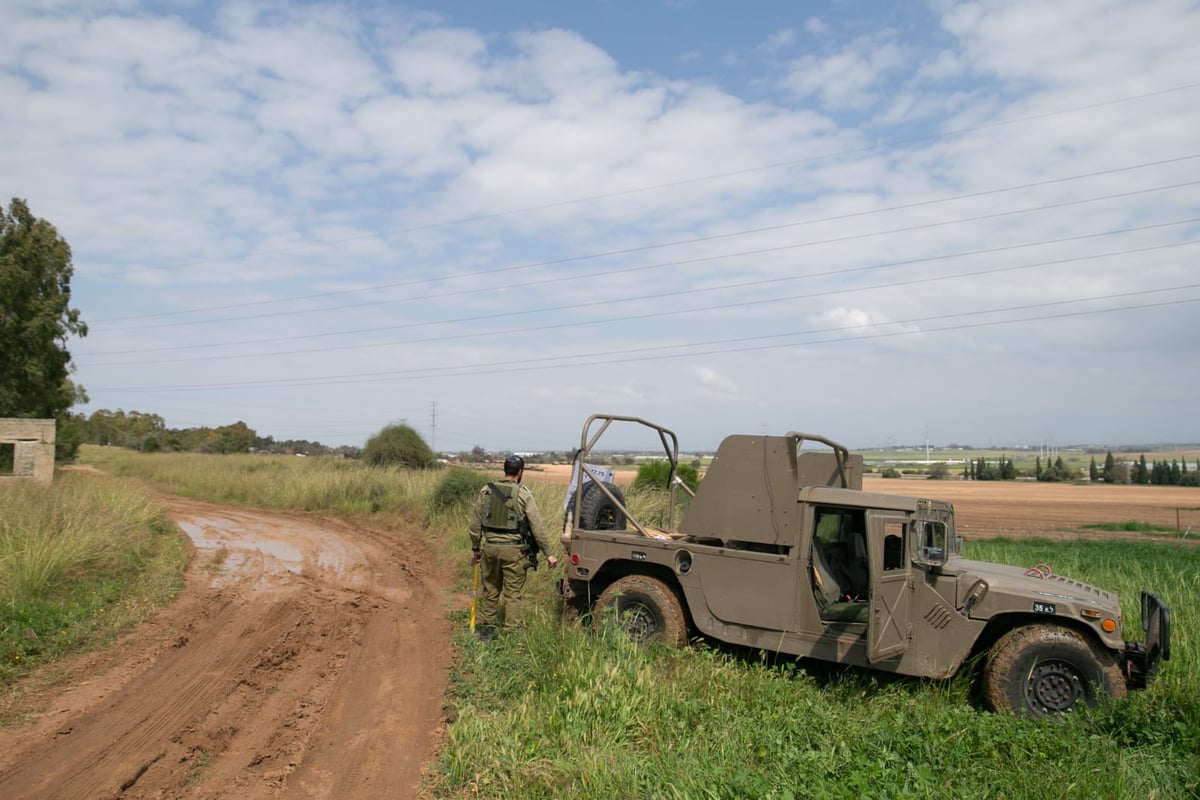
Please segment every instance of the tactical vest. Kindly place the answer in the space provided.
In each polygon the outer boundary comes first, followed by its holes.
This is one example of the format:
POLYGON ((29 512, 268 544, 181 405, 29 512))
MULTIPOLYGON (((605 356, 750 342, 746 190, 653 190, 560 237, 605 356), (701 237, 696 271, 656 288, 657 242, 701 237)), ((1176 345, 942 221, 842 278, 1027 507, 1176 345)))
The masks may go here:
POLYGON ((517 484, 505 483, 499 484, 489 483, 490 501, 486 516, 482 521, 483 528, 488 531, 503 534, 518 534, 520 527, 520 517, 518 513, 518 505, 515 499, 515 493, 520 489, 517 484))

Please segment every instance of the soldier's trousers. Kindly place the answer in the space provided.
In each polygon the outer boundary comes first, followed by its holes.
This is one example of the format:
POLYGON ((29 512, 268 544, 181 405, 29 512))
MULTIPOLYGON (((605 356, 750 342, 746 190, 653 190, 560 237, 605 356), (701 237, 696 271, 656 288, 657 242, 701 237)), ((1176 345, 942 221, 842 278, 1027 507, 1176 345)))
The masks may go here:
POLYGON ((494 627, 499 623, 500 610, 503 606, 504 627, 509 628, 520 623, 520 607, 526 581, 526 558, 522 553, 520 544, 490 544, 485 540, 481 547, 480 575, 481 583, 481 601, 477 623, 494 627))

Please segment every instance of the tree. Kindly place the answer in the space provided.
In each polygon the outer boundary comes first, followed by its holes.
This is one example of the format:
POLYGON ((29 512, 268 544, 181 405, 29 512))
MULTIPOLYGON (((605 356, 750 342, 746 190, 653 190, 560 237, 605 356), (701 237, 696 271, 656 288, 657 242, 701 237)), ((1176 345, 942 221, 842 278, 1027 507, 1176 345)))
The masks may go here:
POLYGON ((1015 464, 1012 459, 1002 455, 999 466, 1001 480, 1011 480, 1015 479, 1017 474, 1015 464))
POLYGON ((108 409, 98 409, 80 425, 83 441, 93 444, 118 446, 145 450, 148 442, 153 441, 149 449, 161 448, 162 437, 166 430, 164 418, 156 414, 145 413, 134 410, 127 413, 120 408, 115 412, 108 409))
POLYGON ((369 439, 363 451, 363 459, 369 464, 380 466, 393 465, 424 469, 436 465, 436 458, 431 449, 416 431, 406 424, 386 426, 377 434, 369 439))
MULTIPOLYGON (((53 418, 66 428, 73 425, 67 412, 77 402, 87 402, 85 391, 68 378, 74 368, 66 345, 69 335, 86 336, 88 330, 77 309, 70 308, 70 282, 73 272, 70 247, 49 222, 33 217, 24 200, 13 198, 7 210, 0 208, 0 417, 53 418)), ((65 446, 56 453, 60 458, 73 458, 74 452, 65 452, 73 441, 76 448, 79 438, 68 433, 58 437, 65 446)))
POLYGON ((1107 483, 1117 483, 1117 478, 1115 460, 1111 451, 1108 451, 1105 460, 1103 472, 1103 480, 1107 483))
POLYGON ((1094 456, 1091 459, 1089 467, 1089 479, 1093 482, 1098 482, 1100 474, 1094 456))
POLYGON ((233 424, 215 429, 220 442, 219 453, 243 453, 249 451, 253 446, 256 436, 256 432, 248 427, 244 422, 239 420, 233 424))

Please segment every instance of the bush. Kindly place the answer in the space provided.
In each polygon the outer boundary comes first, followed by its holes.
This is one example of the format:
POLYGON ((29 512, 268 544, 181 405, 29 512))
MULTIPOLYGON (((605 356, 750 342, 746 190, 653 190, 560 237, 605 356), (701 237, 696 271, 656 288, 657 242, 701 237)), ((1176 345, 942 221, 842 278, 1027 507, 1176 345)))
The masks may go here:
POLYGON ((481 490, 488 482, 488 477, 483 473, 461 468, 451 468, 439 482, 433 491, 430 500, 430 508, 435 512, 442 512, 458 508, 467 508, 475 499, 481 490))
MULTIPOLYGON (((670 471, 670 463, 666 460, 654 460, 640 464, 638 468, 638 473, 633 483, 634 488, 649 488, 666 489, 670 471)), ((676 473, 685 484, 694 491, 699 487, 699 475, 695 467, 682 463, 677 466, 676 473)))
POLYGON ((436 457, 430 448, 416 431, 409 426, 401 424, 386 427, 368 441, 363 452, 363 460, 370 465, 377 466, 393 465, 425 470, 436 465, 436 457))
POLYGON ((895 479, 901 477, 901 473, 897 469, 893 467, 888 467, 883 470, 882 475, 883 478, 890 478, 895 479))
POLYGON ((55 444, 55 462, 60 463, 69 463, 76 460, 82 439, 82 432, 78 423, 72 418, 68 416, 58 419, 56 423, 55 444))

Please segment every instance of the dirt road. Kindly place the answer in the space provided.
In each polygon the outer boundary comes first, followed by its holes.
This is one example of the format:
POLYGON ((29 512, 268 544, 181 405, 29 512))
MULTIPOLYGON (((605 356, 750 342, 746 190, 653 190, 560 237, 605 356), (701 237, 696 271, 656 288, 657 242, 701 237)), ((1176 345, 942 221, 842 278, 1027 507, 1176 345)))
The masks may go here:
POLYGON ((264 513, 176 500, 171 513, 196 546, 185 589, 177 601, 113 650, 68 661, 68 689, 34 691, 21 703, 48 712, 28 726, 0 730, 0 798, 20 798, 402 798, 415 796, 423 764, 432 757, 441 722, 450 653, 444 603, 446 580, 419 531, 401 536, 303 516, 264 513))

